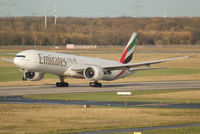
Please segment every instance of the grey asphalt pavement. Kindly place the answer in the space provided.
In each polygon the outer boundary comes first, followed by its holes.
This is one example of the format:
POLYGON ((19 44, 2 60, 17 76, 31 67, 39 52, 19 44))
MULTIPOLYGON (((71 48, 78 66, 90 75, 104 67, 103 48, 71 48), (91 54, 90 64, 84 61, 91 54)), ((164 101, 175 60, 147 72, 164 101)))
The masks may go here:
POLYGON ((89 87, 88 84, 74 84, 76 85, 70 84, 70 86, 68 87, 57 87, 54 85, 31 86, 25 86, 7 87, 0 87, 0 96, 14 96, 32 94, 44 94, 63 93, 68 93, 87 92, 96 92, 115 91, 130 91, 143 90, 147 90, 164 89, 162 90, 169 89, 200 89, 200 81, 172 81, 170 82, 144 82, 124 83, 110 83, 104 84, 103 82, 103 86, 104 87, 100 88, 89 87))

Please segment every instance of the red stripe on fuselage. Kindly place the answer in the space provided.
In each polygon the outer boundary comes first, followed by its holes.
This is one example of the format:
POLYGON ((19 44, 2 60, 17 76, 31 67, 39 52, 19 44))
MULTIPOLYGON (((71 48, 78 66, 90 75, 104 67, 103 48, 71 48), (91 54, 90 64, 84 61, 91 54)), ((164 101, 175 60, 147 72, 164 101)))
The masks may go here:
POLYGON ((116 78, 122 75, 126 70, 124 69, 116 76, 114 77, 116 78))

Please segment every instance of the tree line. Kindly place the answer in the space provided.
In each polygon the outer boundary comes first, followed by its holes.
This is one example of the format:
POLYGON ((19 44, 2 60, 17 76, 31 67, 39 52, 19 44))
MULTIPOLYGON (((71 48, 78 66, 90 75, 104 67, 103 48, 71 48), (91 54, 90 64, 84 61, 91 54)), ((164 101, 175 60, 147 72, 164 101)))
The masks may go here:
POLYGON ((137 44, 142 45, 162 45, 185 44, 200 44, 200 17, 189 18, 185 17, 181 18, 133 18, 129 17, 109 18, 70 18, 72 17, 64 18, 57 18, 57 24, 54 24, 54 17, 49 17, 47 21, 48 23, 46 30, 44 27, 44 17, 14 17, 12 18, 0 18, 0 45, 41 45, 39 46, 48 45, 64 45, 68 44, 91 45, 125 45, 133 32, 138 32, 137 44))

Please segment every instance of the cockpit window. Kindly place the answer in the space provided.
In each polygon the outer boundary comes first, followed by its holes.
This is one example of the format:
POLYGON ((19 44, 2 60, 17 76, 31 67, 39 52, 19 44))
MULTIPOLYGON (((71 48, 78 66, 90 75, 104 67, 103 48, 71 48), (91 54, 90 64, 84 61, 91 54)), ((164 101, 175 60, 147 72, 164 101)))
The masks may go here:
POLYGON ((27 56, 23 55, 17 55, 14 57, 20 57, 25 58, 27 56))

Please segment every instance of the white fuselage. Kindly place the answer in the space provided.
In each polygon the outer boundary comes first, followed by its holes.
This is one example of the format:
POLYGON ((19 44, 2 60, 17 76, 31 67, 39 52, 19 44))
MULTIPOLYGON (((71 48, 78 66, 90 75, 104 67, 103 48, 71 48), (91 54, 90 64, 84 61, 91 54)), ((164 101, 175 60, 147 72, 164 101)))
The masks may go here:
MULTIPOLYGON (((18 53, 17 55, 14 59, 14 63, 20 68, 31 72, 40 72, 44 73, 55 74, 61 76, 71 77, 78 78, 84 78, 84 74, 76 73, 78 72, 73 70, 77 70, 80 68, 85 68, 93 66, 100 68, 102 68, 108 66, 115 66, 122 65, 122 63, 116 61, 101 59, 97 58, 93 58, 81 56, 66 54, 60 53, 50 52, 35 50, 28 50, 18 53)), ((135 72, 132 72, 127 69, 128 70, 115 70, 105 74, 102 80, 113 80, 117 79, 122 78, 131 74, 135 72)))

